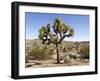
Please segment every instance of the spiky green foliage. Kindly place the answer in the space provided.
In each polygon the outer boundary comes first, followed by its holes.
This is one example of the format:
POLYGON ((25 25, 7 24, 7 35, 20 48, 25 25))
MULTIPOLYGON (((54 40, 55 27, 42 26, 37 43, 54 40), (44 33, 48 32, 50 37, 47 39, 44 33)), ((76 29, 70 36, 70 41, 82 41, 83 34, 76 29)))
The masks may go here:
POLYGON ((58 18, 55 18, 54 23, 52 28, 53 28, 54 33, 53 34, 50 30, 50 24, 47 24, 47 26, 42 26, 40 30, 39 31, 39 38, 43 40, 45 44, 45 41, 50 41, 50 43, 61 43, 65 37, 72 37, 74 35, 74 31, 69 25, 65 24, 64 24, 62 20, 58 18))

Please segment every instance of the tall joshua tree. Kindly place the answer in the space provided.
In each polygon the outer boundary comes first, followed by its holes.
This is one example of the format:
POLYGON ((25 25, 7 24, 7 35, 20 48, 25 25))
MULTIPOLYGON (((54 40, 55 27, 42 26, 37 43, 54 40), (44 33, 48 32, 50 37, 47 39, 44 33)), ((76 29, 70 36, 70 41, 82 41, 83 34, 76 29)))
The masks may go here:
POLYGON ((50 30, 50 24, 45 25, 47 26, 42 26, 40 30, 39 31, 39 37, 42 41, 43 44, 48 43, 46 44, 51 44, 51 43, 55 44, 56 48, 57 58, 57 64, 61 63, 60 62, 59 51, 59 47, 58 47, 60 43, 61 45, 61 43, 65 37, 70 37, 74 35, 74 32, 72 28, 68 25, 63 23, 63 21, 59 18, 55 18, 52 28, 53 28, 53 31, 50 30))

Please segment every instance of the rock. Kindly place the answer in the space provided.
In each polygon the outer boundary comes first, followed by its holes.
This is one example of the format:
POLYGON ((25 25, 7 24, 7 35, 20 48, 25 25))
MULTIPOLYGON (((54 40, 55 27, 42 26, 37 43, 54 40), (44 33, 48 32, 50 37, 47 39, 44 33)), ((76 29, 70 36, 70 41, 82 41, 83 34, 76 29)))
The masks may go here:
POLYGON ((89 59, 84 59, 84 62, 87 63, 89 62, 89 59))
POLYGON ((64 63, 70 63, 70 56, 68 55, 64 57, 64 63))
POLYGON ((73 65, 78 65, 78 62, 74 59, 73 58, 70 60, 70 64, 73 65))
POLYGON ((76 61, 80 61, 80 58, 76 58, 76 61))

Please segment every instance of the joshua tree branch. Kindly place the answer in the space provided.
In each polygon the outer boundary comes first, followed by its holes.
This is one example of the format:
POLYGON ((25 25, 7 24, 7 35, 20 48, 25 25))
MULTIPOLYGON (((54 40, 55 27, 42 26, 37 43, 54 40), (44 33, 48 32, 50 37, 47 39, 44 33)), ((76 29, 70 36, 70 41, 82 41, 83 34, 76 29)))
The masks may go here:
POLYGON ((60 38, 62 38, 62 34, 60 32, 59 35, 60 33, 60 38))
POLYGON ((70 35, 63 35, 63 36, 59 41, 58 43, 61 43, 65 37, 68 37, 70 35))
POLYGON ((56 43, 54 42, 53 42, 50 38, 50 42, 54 44, 56 43))

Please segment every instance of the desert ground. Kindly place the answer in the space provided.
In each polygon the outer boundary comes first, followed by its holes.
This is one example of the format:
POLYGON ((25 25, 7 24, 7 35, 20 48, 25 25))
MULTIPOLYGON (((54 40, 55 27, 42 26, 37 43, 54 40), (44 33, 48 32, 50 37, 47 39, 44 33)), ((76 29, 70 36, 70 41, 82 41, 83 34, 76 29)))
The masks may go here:
POLYGON ((43 45, 42 44, 40 40, 27 40, 26 43, 26 49, 27 47, 26 52, 25 67, 28 68, 33 68, 48 67, 56 67, 60 66, 58 67, 63 66, 82 66, 89 65, 89 50, 86 49, 88 48, 84 48, 84 50, 82 47, 82 52, 77 52, 77 50, 81 49, 81 47, 85 46, 85 47, 89 45, 89 42, 85 41, 86 42, 79 42, 76 46, 75 42, 66 42, 66 41, 62 43, 63 44, 59 46, 59 48, 60 62, 61 63, 57 64, 57 58, 56 49, 54 45, 46 45, 46 47, 43 45), (80 53, 85 53, 83 54, 80 53))
POLYGON ((69 63, 64 63, 62 60, 60 64, 58 64, 57 65, 56 60, 45 60, 47 61, 39 60, 41 61, 35 60, 29 60, 29 63, 26 63, 25 67, 30 68, 36 68, 40 67, 38 68, 43 67, 52 67, 65 66, 78 66, 89 65, 89 60, 87 59, 81 61, 72 59, 72 61, 71 59, 69 63))

